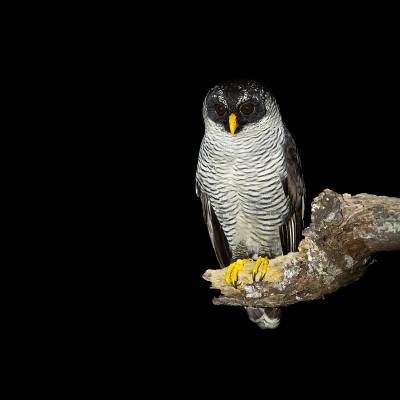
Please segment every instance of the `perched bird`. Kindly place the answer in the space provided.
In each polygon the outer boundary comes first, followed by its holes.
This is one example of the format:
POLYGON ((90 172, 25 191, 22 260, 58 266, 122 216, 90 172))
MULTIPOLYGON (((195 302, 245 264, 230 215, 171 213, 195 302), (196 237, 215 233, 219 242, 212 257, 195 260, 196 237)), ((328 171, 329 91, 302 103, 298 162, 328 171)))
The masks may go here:
MULTIPOLYGON (((248 259, 256 260, 253 270, 253 280, 262 280, 268 268, 268 259, 297 250, 303 225, 305 187, 303 179, 300 160, 294 140, 282 120, 278 105, 272 94, 260 84, 253 81, 234 81, 215 86, 208 93, 203 104, 203 115, 205 126, 205 133, 201 144, 196 175, 196 192, 201 200, 204 217, 216 256, 222 269, 228 266, 226 276, 226 282, 236 287, 244 264, 248 259)), ((263 329, 278 327, 280 314, 278 309, 264 309, 247 307, 247 311, 250 319, 263 329)))

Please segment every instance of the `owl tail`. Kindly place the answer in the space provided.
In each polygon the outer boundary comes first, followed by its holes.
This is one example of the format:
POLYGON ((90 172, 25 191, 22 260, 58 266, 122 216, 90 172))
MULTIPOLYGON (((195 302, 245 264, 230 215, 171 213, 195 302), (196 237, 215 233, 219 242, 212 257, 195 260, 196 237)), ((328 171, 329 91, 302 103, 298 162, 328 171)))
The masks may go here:
POLYGON ((277 328, 280 322, 281 310, 278 308, 258 308, 246 307, 247 312, 250 320, 258 325, 262 329, 272 329, 277 328))

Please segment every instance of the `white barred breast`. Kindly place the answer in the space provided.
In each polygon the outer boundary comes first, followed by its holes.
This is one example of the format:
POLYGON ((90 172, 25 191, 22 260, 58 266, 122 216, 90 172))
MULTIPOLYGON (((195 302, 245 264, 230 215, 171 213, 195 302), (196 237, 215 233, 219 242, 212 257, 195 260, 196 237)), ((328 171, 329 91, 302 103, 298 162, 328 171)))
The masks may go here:
POLYGON ((196 179, 202 190, 209 197, 211 205, 221 225, 232 251, 232 259, 262 256, 274 257, 282 254, 282 250, 279 232, 279 228, 284 222, 290 210, 289 201, 284 192, 282 181, 287 175, 283 147, 284 139, 284 129, 281 123, 271 126, 263 126, 262 122, 246 129, 233 136, 212 121, 206 120, 206 131, 200 149, 196 179))

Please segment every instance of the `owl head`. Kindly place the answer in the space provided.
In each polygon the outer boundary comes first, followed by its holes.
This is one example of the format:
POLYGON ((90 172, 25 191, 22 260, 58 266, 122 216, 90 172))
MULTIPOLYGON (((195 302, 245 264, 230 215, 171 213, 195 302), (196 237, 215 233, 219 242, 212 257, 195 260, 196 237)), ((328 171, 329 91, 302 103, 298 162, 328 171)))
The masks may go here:
POLYGON ((208 93, 205 99, 203 107, 203 113, 204 119, 208 119, 221 127, 228 133, 233 136, 263 121, 267 121, 276 118, 279 114, 279 108, 276 101, 269 91, 263 87, 260 83, 253 81, 229 81, 213 87, 208 93))

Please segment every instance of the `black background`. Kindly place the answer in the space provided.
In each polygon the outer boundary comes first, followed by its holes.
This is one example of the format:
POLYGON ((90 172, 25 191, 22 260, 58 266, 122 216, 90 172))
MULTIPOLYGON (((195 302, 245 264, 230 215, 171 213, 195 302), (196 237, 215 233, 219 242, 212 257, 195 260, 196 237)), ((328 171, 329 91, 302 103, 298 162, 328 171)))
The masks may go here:
MULTIPOLYGON (((70 19, 63 32, 65 41, 56 36, 52 44, 34 39, 35 46, 44 45, 44 53, 27 57, 23 64, 29 70, 37 61, 52 89, 47 99, 57 111, 53 114, 35 98, 42 115, 51 122, 51 138, 61 138, 60 149, 68 151, 67 161, 62 160, 72 190, 62 184, 61 197, 67 202, 54 213, 54 222, 60 226, 58 214, 70 220, 66 240, 50 229, 54 242, 67 245, 51 258, 52 271, 59 271, 58 259, 68 258, 59 279, 43 279, 44 285, 59 293, 61 283, 66 283, 66 293, 60 293, 65 306, 55 303, 55 296, 43 292, 44 304, 51 307, 38 331, 50 350, 55 359, 47 365, 68 380, 64 388, 77 378, 90 384, 91 373, 101 391, 113 373, 135 393, 142 374, 148 372, 147 390, 182 390, 189 399, 203 388, 210 395, 212 383, 226 391, 247 388, 247 396, 270 395, 269 389, 276 386, 282 398, 290 388, 307 395, 316 392, 321 398, 349 381, 356 387, 375 382, 377 374, 384 371, 387 381, 397 374, 399 339, 398 316, 399 252, 376 254, 376 262, 359 281, 320 300, 296 304, 285 309, 279 329, 262 332, 240 308, 211 305, 216 294, 202 278, 205 269, 218 267, 202 216, 201 205, 194 188, 197 157, 203 133, 202 102, 209 88, 223 80, 250 78, 264 83, 278 100, 284 120, 297 143, 302 160, 307 191, 307 211, 313 198, 325 188, 353 194, 362 192, 399 197, 399 75, 397 22, 377 15, 374 4, 369 20, 359 7, 353 15, 347 10, 337 19, 330 4, 317 19, 309 13, 310 22, 294 15, 300 26, 293 28, 285 12, 262 12, 252 4, 232 5, 219 17, 208 7, 195 32, 191 30, 198 10, 188 9, 187 15, 180 17, 181 5, 174 7, 169 3, 165 6, 176 15, 177 22, 156 5, 146 17, 137 10, 119 11, 114 19, 107 5, 105 16, 97 17, 98 7, 87 14, 73 10, 83 20, 81 33, 70 19), (57 364, 66 360, 67 374, 58 370, 57 364), (323 36, 326 16, 332 16, 332 22, 323 36), (291 378, 304 375, 303 381, 292 384, 291 378), (52 91, 64 98, 65 104, 57 100, 52 91), (322 391, 317 383, 328 383, 322 391), (184 384, 194 382, 187 392, 184 384), (52 323, 57 316, 61 324, 52 323)), ((42 358, 42 345, 35 340, 32 346, 38 351, 33 370, 42 358)), ((43 94, 40 77, 31 77, 39 88, 30 92, 43 94)), ((36 327, 28 323, 22 334, 34 335, 36 327)), ((58 160, 60 148, 52 146, 50 153, 58 160)), ((44 37, 53 38, 53 30, 44 28, 44 37)), ((53 182, 62 181, 57 170, 53 182)), ((121 386, 112 382, 113 392, 121 386)), ((36 295, 41 290, 32 283, 36 295)), ((389 385, 381 385, 380 394, 389 385)), ((52 162, 45 169, 53 171, 52 162)))

